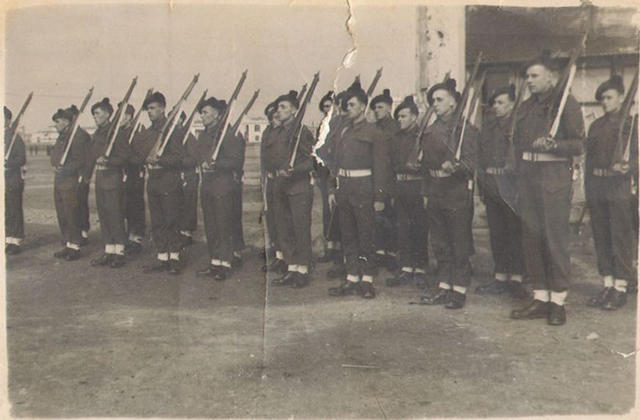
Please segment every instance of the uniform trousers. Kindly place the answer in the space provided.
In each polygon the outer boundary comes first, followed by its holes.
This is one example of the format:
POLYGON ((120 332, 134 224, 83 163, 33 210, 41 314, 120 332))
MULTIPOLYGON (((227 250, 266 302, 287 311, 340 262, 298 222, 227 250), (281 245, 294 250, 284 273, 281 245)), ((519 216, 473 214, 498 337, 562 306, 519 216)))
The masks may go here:
POLYGON ((54 200, 59 227, 62 235, 65 242, 79 245, 82 237, 79 215, 79 204, 78 200, 79 194, 78 190, 80 186, 75 176, 70 176, 60 177, 56 176, 54 183, 54 200))
POLYGON ((217 259, 223 262, 231 263, 233 254, 233 213, 234 207, 232 190, 227 188, 221 189, 216 189, 217 185, 220 181, 215 173, 203 175, 201 203, 204 220, 204 227, 209 255, 211 259, 217 259))
POLYGON ((420 185, 421 181, 413 181, 399 181, 396 183, 395 208, 397 217, 398 233, 397 237, 398 241, 398 262, 401 267, 421 268, 424 269, 428 264, 428 222, 426 212, 423 206, 423 197, 420 193, 420 185))
POLYGON ((144 178, 144 168, 133 167, 127 170, 127 176, 125 190, 125 213, 126 225, 128 234, 142 237, 145 235, 146 223, 144 192, 145 181, 144 178))
POLYGON ((121 177, 115 184, 103 185, 100 179, 100 173, 97 173, 95 186, 96 202, 97 209, 100 225, 102 239, 105 245, 110 244, 118 244, 125 245, 127 238, 125 227, 124 213, 122 213, 123 203, 122 204, 124 184, 121 177))

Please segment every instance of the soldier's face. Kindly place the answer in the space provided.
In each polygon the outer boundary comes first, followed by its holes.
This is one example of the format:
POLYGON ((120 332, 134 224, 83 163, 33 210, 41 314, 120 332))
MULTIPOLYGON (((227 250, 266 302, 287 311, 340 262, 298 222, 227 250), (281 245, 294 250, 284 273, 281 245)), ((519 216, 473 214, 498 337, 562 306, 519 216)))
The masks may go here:
POLYGON ((376 120, 380 120, 388 116, 391 112, 391 107, 389 104, 380 102, 375 105, 373 109, 375 116, 376 120))
POLYGON ((542 65, 536 64, 528 68, 526 72, 526 77, 527 85, 531 93, 533 94, 546 92, 548 90, 552 87, 553 79, 551 71, 542 65))
POLYGON ((417 116, 411 112, 408 108, 402 108, 398 113, 398 122, 401 129, 405 130, 412 127, 415 123, 417 119, 417 116))
POLYGON ((364 112, 366 108, 366 104, 363 104, 357 97, 351 97, 347 102, 347 117, 352 120, 359 118, 364 112))
POLYGON ((617 90, 613 89, 609 89, 602 93, 601 100, 601 104, 605 112, 605 113, 609 113, 616 112, 620 109, 623 101, 622 96, 617 90))
POLYGON ((442 90, 436 90, 432 95, 435 114, 439 117, 445 116, 451 114, 455 108, 456 104, 454 97, 446 90, 440 89, 442 90))
POLYGON ((132 120, 133 116, 131 114, 125 113, 124 113, 122 117, 121 124, 122 126, 126 126, 130 124, 132 120))
POLYGON ((151 103, 147 105, 147 113, 149 118, 152 122, 157 120, 161 118, 164 114, 165 108, 161 104, 154 102, 151 103))
POLYGON ((62 133, 68 126, 70 123, 67 119, 61 118, 59 118, 54 121, 55 128, 58 133, 62 133))
POLYGON ((216 123, 220 119, 220 115, 219 111, 215 108, 211 106, 207 105, 202 108, 200 113, 203 124, 208 127, 216 123))
POLYGON ((281 121, 287 121, 292 118, 293 118, 297 109, 290 102, 286 101, 282 101, 278 103, 278 109, 276 114, 276 118, 281 121))
POLYGON ((322 105, 322 111, 324 115, 328 115, 331 110, 333 103, 331 100, 326 100, 322 105))
POLYGON ((93 117, 96 124, 99 127, 103 126, 108 123, 111 114, 101 108, 96 108, 93 112, 93 117))
POLYGON ((510 99, 508 94, 505 93, 497 96, 494 100, 493 108, 497 117, 504 117, 510 113, 514 106, 514 102, 510 99))

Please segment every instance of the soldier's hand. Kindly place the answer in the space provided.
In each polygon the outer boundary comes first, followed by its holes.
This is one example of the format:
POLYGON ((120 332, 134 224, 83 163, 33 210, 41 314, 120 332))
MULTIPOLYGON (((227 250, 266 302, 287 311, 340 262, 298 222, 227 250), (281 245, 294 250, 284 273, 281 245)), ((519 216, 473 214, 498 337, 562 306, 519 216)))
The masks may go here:
POLYGON ((423 196, 423 208, 426 210, 428 206, 428 198, 427 196, 423 196))
POLYGON ((146 161, 147 164, 152 165, 157 165, 158 163, 158 157, 156 156, 151 156, 153 157, 149 157, 146 161))
POLYGON ((99 165, 104 165, 108 164, 108 158, 104 157, 106 156, 102 156, 98 158, 96 162, 99 165))
POLYGON ((329 194, 328 197, 328 201, 331 209, 333 209, 336 205, 336 199, 335 194, 329 194))
POLYGON ((293 174, 293 168, 289 167, 287 167, 284 171, 284 176, 287 177, 291 177, 293 174))
POLYGON ((558 146, 554 138, 548 137, 539 137, 533 142, 532 146, 535 151, 542 152, 547 152, 555 149, 558 146))
POLYGON ((385 206, 384 202, 380 201, 375 201, 374 204, 374 209, 376 212, 380 212, 384 210, 385 206))
POLYGON ((630 169, 630 167, 629 162, 618 162, 613 165, 611 169, 613 171, 623 175, 628 173, 630 169))

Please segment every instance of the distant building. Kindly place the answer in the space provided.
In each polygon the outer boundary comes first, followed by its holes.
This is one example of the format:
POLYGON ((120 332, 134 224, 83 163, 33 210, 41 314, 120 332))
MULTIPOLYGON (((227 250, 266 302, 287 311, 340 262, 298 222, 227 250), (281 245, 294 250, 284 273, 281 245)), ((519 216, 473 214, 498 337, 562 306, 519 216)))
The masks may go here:
POLYGON ((242 125, 241 131, 248 143, 260 143, 262 135, 263 132, 269 124, 267 118, 246 118, 242 125))

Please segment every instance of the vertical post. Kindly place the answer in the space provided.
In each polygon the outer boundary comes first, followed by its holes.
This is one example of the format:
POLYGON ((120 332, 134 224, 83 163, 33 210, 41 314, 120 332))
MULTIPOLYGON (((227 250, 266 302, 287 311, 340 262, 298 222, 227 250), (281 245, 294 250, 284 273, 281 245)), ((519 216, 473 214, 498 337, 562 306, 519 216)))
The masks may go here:
POLYGON ((427 88, 441 80, 448 71, 455 80, 461 90, 464 86, 464 82, 466 78, 465 45, 466 26, 465 11, 465 6, 417 6, 416 10, 417 18, 417 75, 416 86, 417 98, 422 96, 418 94, 423 88, 427 88))

